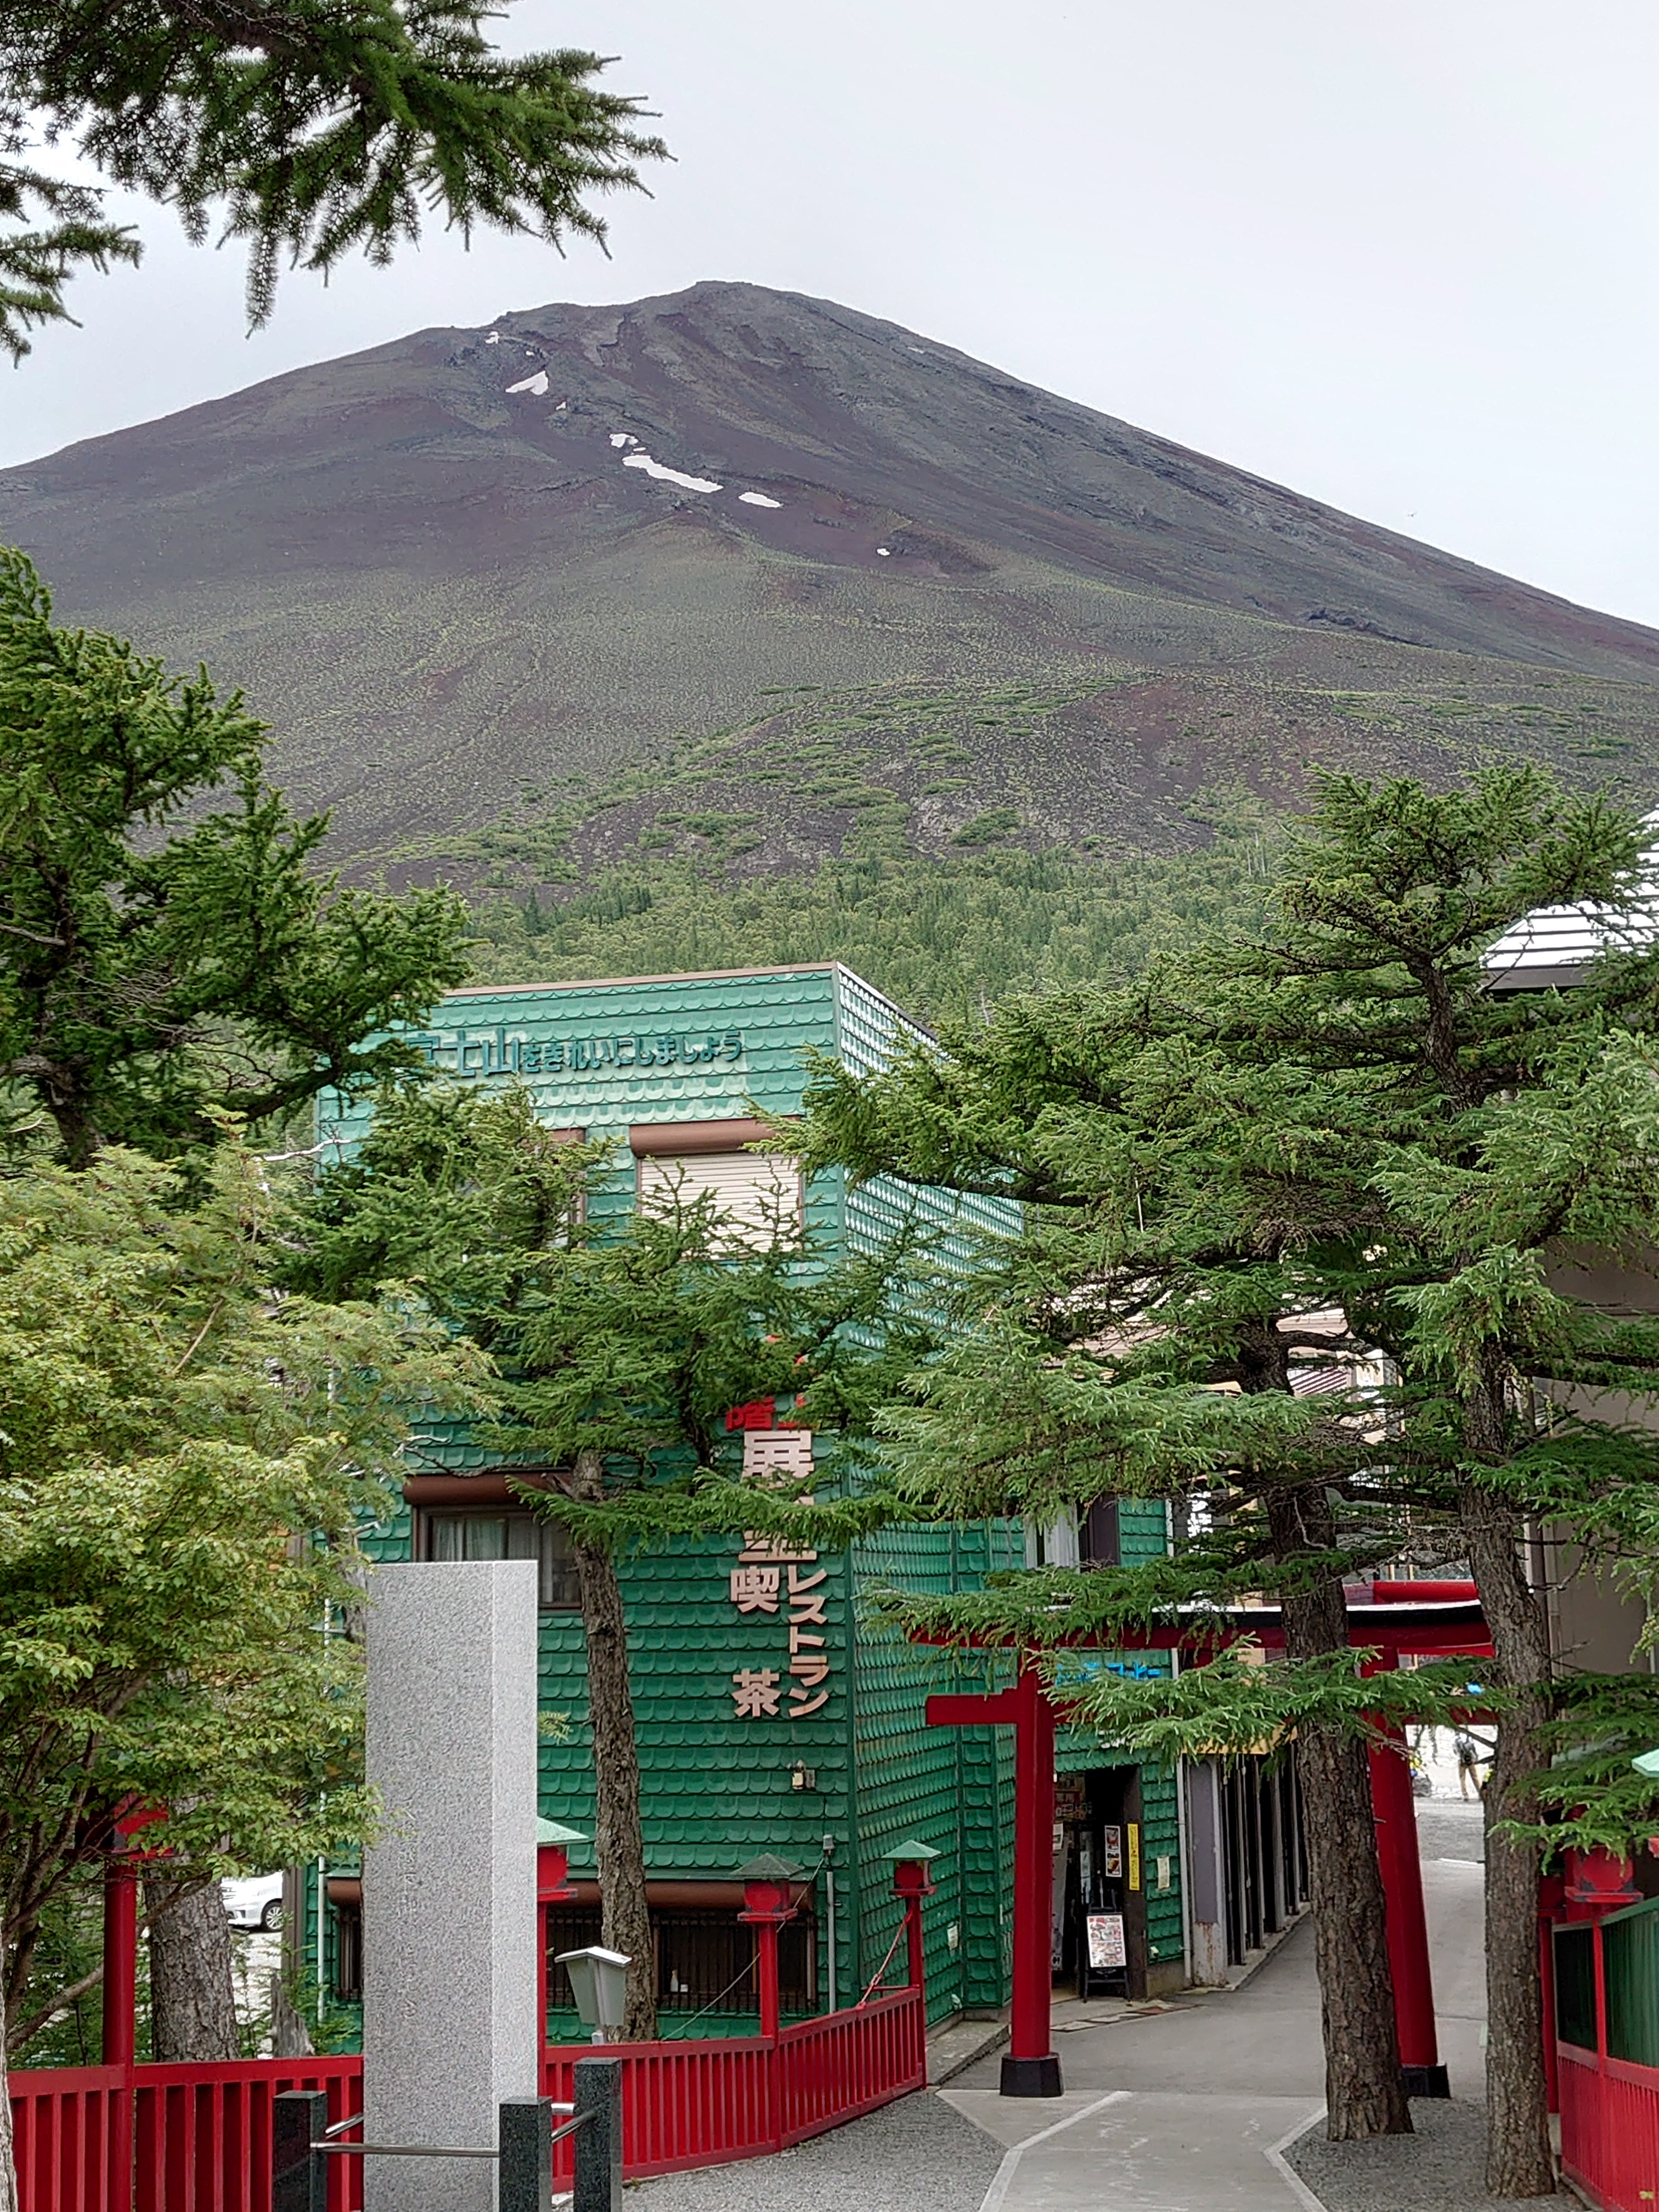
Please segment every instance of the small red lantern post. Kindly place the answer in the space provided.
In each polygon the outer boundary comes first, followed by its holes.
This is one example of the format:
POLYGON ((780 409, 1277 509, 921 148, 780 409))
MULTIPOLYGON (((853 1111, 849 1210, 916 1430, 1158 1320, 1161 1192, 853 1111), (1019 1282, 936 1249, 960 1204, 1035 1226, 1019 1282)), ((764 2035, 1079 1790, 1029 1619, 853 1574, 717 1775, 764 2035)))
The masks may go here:
POLYGON ((573 1901, 577 1893, 568 1878, 568 1856, 570 1846, 590 1840, 580 1832, 544 1818, 538 1818, 537 1864, 538 2035, 538 2069, 540 2065, 539 2046, 546 2044, 548 2006, 548 1966, 551 1940, 548 1926, 548 1910, 551 1905, 573 1901))
POLYGON ((924 1985, 924 1961, 922 1908, 924 1900, 934 1893, 929 1863, 939 1855, 935 1850, 914 1839, 908 1839, 881 1856, 893 1862, 893 1893, 903 1904, 907 1941, 908 1986, 920 1990, 924 1985))
POLYGON ((1600 1846, 1589 1851, 1566 1850, 1565 1898, 1573 1919, 1597 1918, 1642 1900, 1633 1880, 1633 1862, 1600 1846))
POLYGON ((738 1870, 738 1877, 744 1884, 744 1908, 738 1916, 740 1923, 754 1926, 756 1932, 760 2032, 763 2038, 775 2042, 781 2029, 781 2011, 778 1957, 778 1930, 795 1916, 796 1903, 792 1887, 802 1875, 802 1869, 772 1854, 763 1854, 738 1870))

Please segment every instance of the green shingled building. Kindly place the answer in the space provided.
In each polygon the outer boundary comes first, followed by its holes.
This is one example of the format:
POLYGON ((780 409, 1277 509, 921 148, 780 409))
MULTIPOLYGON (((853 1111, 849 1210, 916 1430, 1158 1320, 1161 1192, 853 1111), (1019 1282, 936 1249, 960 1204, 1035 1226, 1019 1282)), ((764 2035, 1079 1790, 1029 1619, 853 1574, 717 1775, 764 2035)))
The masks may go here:
MULTIPOLYGON (((642 1811, 665 2033, 744 2032, 748 1931, 738 1923, 736 1869, 763 1851, 791 1858, 812 1877, 802 1916, 781 1948, 786 2012, 853 2004, 880 1970, 900 1926, 885 1851, 912 1837, 937 1850, 927 1925, 929 2013, 997 2007, 1006 1998, 1013 1814, 1012 1744, 1006 1730, 926 1727, 927 1692, 982 1685, 985 1668, 917 1651, 862 1624, 860 1594, 876 1583, 939 1591, 975 1587, 990 1570, 1018 1563, 1039 1540, 1014 1522, 893 1532, 836 1553, 792 1557, 733 1540, 689 1541, 629 1557, 622 1567, 642 1780, 642 1811), (792 1619, 823 1638, 803 1666, 791 1661, 792 1619)), ((752 1114, 799 1109, 811 1047, 865 1073, 882 1065, 905 1018, 846 968, 825 965, 453 993, 419 1042, 437 1072, 458 1081, 529 1086, 547 1126, 612 1141, 617 1168, 603 1202, 625 1207, 668 1176, 685 1190, 710 1189, 734 1216, 779 1202, 779 1164, 742 1147, 758 1134, 752 1114)), ((378 1559, 537 1556, 542 1564, 541 1698, 568 1726, 541 1746, 541 1814, 591 1838, 592 1794, 577 1588, 556 1528, 520 1510, 484 1450, 446 1433, 411 1449, 404 1511, 367 1540, 378 1559)), ((1123 1968, 1096 1972, 1092 1986, 1144 1993, 1183 1978, 1180 1850, 1174 1777, 1115 1763, 1092 1741, 1064 1737, 1059 1769, 1069 1842, 1056 1894, 1055 1969, 1073 1977, 1086 1964, 1084 1905, 1101 1904, 1106 1863, 1118 1863, 1127 1948, 1123 1968)), ((919 1206, 936 1243, 1009 1218, 994 1205, 820 1175, 802 1192, 789 1167, 788 1194, 821 1249, 870 1249, 919 1206)), ((325 1992, 349 2005, 360 1973, 355 1868, 313 1870, 295 1936, 325 1992)), ((1162 1506, 1097 1507, 1073 1536, 1085 1557, 1134 1557, 1165 1543, 1162 1506)), ((554 1949, 598 1940, 599 1909, 590 1849, 571 1849, 576 1902, 553 1910, 554 1949)), ((767 1426, 773 1408, 740 1409, 746 1453, 800 1451, 799 1431, 767 1426)), ((348 1146, 362 1128, 362 1110, 324 1103, 322 1134, 348 1146)), ((570 1993, 557 1972, 550 1983, 556 2035, 570 1993)))

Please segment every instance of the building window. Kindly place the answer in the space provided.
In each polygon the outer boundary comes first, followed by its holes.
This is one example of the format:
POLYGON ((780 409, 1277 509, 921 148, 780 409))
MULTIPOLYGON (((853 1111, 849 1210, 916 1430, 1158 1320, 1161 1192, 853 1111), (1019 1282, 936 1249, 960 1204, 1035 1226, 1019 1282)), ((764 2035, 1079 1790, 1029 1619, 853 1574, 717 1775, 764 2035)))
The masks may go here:
POLYGON ((539 1604, 546 1610, 574 1610, 580 1608, 580 1580, 568 1531, 556 1523, 531 1511, 425 1509, 417 1516, 417 1556, 432 1561, 484 1561, 525 1559, 537 1560, 540 1571, 539 1604))
POLYGON ((1118 1502, 1115 1498, 1103 1497, 1092 1502, 1079 1518, 1079 1529, 1080 1564, 1093 1567, 1118 1567, 1121 1563, 1121 1539, 1118 1502))
POLYGON ((1026 1565, 1029 1570, 1049 1566, 1075 1568, 1080 1565, 1078 1518, 1074 1511, 1063 1515, 1047 1526, 1029 1519, 1025 1524, 1026 1565))
POLYGON ((638 1194, 642 1209, 667 1213, 677 1205, 688 1209, 706 1198, 726 1222, 726 1237, 731 1243, 750 1246, 795 1241, 802 1232, 802 1179, 793 1162, 784 1156, 713 1151, 681 1155, 649 1153, 638 1159, 638 1194))

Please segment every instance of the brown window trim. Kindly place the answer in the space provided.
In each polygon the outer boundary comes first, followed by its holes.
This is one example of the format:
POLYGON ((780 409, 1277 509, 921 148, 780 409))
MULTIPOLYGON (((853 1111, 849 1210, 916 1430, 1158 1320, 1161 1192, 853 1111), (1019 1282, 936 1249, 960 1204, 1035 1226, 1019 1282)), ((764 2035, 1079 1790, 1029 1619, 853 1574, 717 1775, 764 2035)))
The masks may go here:
POLYGON ((528 1470, 510 1474, 492 1471, 469 1476, 415 1476, 405 1479, 401 1489, 405 1503, 414 1508, 475 1507, 480 1509, 522 1508, 524 1501, 515 1490, 556 1490, 558 1482, 551 1474, 528 1470))
POLYGON ((739 1152, 750 1145, 769 1143, 778 1150, 775 1130, 769 1124, 752 1118, 735 1118, 635 1124, 629 1127, 629 1146, 635 1156, 680 1157, 739 1152))

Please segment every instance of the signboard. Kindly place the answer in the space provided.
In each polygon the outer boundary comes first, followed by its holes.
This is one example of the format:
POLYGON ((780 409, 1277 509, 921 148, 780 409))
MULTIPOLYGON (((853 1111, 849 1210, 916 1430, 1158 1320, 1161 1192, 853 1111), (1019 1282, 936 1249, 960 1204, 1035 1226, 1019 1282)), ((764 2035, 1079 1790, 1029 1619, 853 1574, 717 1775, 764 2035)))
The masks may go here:
POLYGON ((419 1049, 434 1069, 460 1078, 577 1073, 659 1066, 678 1068, 744 1062, 744 1045, 741 1030, 575 1036, 533 1039, 499 1025, 483 1031, 464 1029, 400 1032, 400 1040, 419 1049))
POLYGON ((1127 1887, 1132 1891, 1138 1891, 1141 1885, 1140 1853, 1140 1832, 1139 1824, 1131 1822, 1127 1826, 1128 1860, 1127 1887))
POLYGON ((1126 1967, 1127 1963, 1124 1916, 1120 1913, 1091 1913, 1086 1916, 1088 1962, 1091 1970, 1106 1970, 1126 1967))
POLYGON ((1122 1850, 1122 1829, 1117 1826, 1108 1825, 1103 1828, 1103 1877, 1107 1880, 1121 1881, 1123 1873, 1122 1850))
MULTIPOLYGON (((788 1625, 787 1705, 784 1705, 784 1668, 745 1665, 731 1675, 734 1717, 739 1720, 804 1719, 817 1713, 830 1703, 831 1661, 827 1632, 828 1570, 817 1567, 817 1553, 750 1530, 727 1582, 730 1601, 740 1616, 767 1615, 788 1625)), ((810 1475, 812 1464, 812 1432, 804 1430, 744 1433, 744 1477, 773 1488, 810 1475)))

